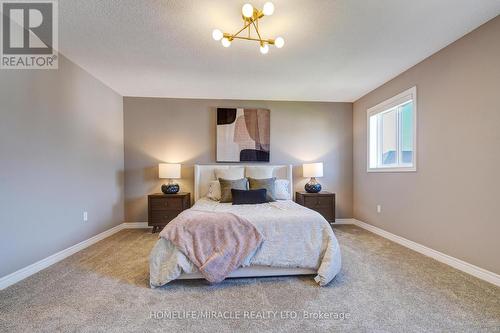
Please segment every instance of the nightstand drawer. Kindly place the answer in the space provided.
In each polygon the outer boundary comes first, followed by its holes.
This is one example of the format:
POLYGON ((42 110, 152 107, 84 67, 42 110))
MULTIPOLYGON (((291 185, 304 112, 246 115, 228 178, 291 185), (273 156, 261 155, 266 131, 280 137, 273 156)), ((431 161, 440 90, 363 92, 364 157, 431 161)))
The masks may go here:
POLYGON ((321 214, 328 222, 333 223, 335 222, 335 194, 328 192, 313 193, 301 192, 296 192, 296 199, 295 199, 297 203, 317 212, 321 214))
POLYGON ((316 207, 318 208, 314 208, 314 210, 321 214, 327 221, 333 221, 335 220, 334 211, 332 207, 316 207))
POLYGON ((166 225, 179 214, 190 207, 190 193, 185 193, 181 192, 176 194, 154 194, 148 195, 148 225, 153 227, 153 233, 159 230, 166 225))
POLYGON ((307 195, 304 199, 304 204, 305 206, 310 208, 317 207, 330 207, 334 204, 333 203, 332 197, 325 196, 323 197, 319 196, 313 197, 307 197, 307 195))
POLYGON ((152 198, 151 201, 151 209, 154 210, 172 210, 179 211, 183 210, 183 199, 181 198, 152 198))
POLYGON ((170 211, 153 211, 150 218, 150 223, 153 224, 165 225, 167 224, 177 216, 181 211, 172 211, 168 210, 170 211))

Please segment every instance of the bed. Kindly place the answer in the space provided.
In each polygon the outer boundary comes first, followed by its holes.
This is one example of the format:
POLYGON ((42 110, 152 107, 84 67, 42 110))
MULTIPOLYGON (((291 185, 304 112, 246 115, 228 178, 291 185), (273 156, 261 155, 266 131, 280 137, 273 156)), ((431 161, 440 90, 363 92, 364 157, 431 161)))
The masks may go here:
MULTIPOLYGON (((297 275, 315 275, 314 280, 322 286, 327 284, 337 275, 341 267, 341 258, 339 244, 329 224, 319 213, 297 204, 292 200, 279 200, 269 203, 253 205, 233 205, 229 203, 222 203, 206 198, 209 182, 215 179, 214 169, 219 168, 241 167, 241 165, 218 165, 195 165, 195 182, 194 197, 195 203, 191 209, 215 212, 230 212, 245 218, 257 228, 264 237, 264 241, 258 250, 247 258, 241 267, 231 273, 228 277, 251 277, 297 275)), ((198 279, 202 277, 195 265, 185 256, 169 241, 163 238, 159 238, 150 255, 150 284, 153 288, 161 286, 177 279, 198 279)), ((274 165, 273 174, 276 178, 289 180, 289 193, 293 194, 292 169, 291 165, 274 165)))

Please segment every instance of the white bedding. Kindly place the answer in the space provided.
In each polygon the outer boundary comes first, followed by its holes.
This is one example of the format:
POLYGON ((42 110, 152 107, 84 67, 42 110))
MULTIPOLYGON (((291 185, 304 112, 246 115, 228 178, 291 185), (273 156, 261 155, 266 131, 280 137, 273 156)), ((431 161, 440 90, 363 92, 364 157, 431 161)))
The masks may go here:
MULTIPOLYGON (((202 197, 191 209, 210 211, 231 212, 247 219, 259 230, 264 237, 264 241, 259 249, 245 260, 244 266, 251 266, 255 265, 288 268, 303 268, 314 269, 318 274, 315 279, 322 286, 328 284, 341 269, 341 258, 339 245, 330 225, 319 213, 297 204, 290 200, 281 200, 270 203, 254 205, 233 205, 229 203, 221 203, 202 197)), ((161 286, 177 278, 183 273, 193 273, 198 270, 188 259, 167 240, 160 238, 153 249, 150 256, 150 283, 152 287, 161 286)))

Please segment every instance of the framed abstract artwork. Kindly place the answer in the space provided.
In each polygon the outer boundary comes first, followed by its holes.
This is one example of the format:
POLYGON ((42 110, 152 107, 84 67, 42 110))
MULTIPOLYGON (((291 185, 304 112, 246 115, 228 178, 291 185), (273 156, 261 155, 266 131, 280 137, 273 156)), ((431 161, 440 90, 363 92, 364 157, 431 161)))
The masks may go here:
POLYGON ((242 108, 217 108, 217 162, 270 162, 270 109, 242 108))

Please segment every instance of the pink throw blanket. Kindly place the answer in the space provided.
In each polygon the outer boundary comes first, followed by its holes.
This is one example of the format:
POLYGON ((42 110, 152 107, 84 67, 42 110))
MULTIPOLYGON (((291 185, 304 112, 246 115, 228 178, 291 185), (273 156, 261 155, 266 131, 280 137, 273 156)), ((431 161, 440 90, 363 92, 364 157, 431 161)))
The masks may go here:
POLYGON ((212 283, 216 283, 225 279, 231 272, 240 267, 244 260, 259 247, 263 239, 259 231, 248 220, 231 213, 198 211, 190 209, 183 212, 168 224, 159 235, 170 241, 190 260, 195 264, 205 279, 212 283))

